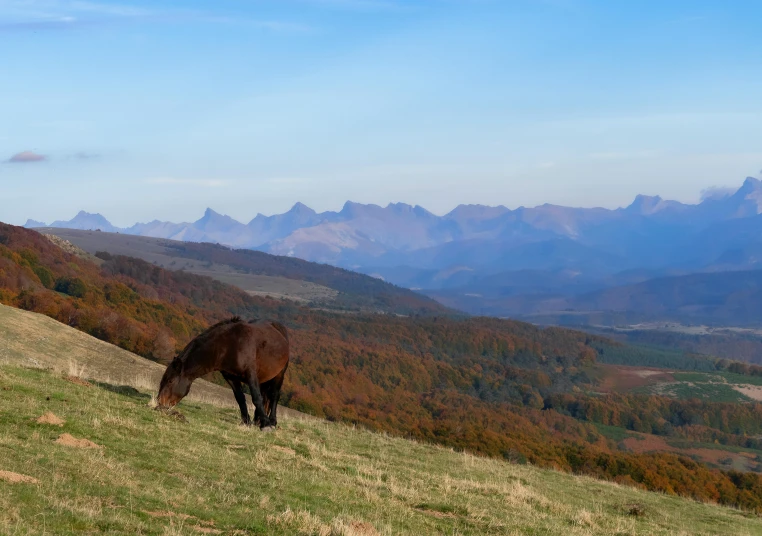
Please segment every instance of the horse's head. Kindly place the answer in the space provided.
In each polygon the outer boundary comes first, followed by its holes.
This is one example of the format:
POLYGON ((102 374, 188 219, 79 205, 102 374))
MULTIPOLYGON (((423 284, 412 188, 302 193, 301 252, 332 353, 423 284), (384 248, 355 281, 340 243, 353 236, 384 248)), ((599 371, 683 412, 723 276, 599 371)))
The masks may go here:
POLYGON ((159 408, 170 408, 174 406, 183 398, 187 395, 190 389, 192 381, 182 374, 182 363, 176 358, 167 368, 161 380, 157 402, 159 408))

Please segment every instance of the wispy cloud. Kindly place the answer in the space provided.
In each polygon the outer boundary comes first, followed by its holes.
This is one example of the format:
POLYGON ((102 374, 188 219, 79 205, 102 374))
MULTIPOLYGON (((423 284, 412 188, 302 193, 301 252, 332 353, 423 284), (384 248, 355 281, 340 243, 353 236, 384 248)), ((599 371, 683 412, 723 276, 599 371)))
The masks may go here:
POLYGON ((101 155, 94 153, 79 152, 68 156, 73 160, 95 160, 101 157, 101 155))
POLYGON ((363 11, 394 10, 406 10, 411 8, 410 3, 405 4, 404 2, 391 0, 301 0, 304 3, 339 9, 359 10, 363 11))
POLYGON ((619 152, 616 151, 612 152, 598 152, 589 154, 589 158, 596 160, 625 160, 636 159, 651 158, 659 154, 655 151, 625 151, 619 152))
POLYGON ((307 178, 301 177, 273 177, 267 178, 264 182, 274 185, 290 185, 305 184, 311 182, 311 180, 307 178))
POLYGON ((211 188, 222 187, 230 184, 231 181, 215 179, 192 179, 184 178, 162 177, 158 177, 144 180, 145 184, 160 185, 196 186, 211 188))
POLYGON ((307 25, 288 21, 272 20, 261 20, 235 16, 210 10, 175 8, 144 8, 131 5, 106 2, 74 1, 65 0, 0 0, 0 32, 24 31, 63 30, 123 22, 140 21, 181 23, 186 22, 200 22, 212 24, 226 24, 244 26, 279 33, 304 33, 314 29, 307 25))
POLYGON ((712 198, 716 200, 721 199, 728 197, 736 192, 737 188, 729 187, 712 186, 704 189, 701 192, 700 198, 702 202, 712 198))
POLYGON ((22 163, 36 163, 43 162, 47 160, 47 156, 31 151, 22 151, 11 156, 6 162, 9 163, 21 164, 22 163))

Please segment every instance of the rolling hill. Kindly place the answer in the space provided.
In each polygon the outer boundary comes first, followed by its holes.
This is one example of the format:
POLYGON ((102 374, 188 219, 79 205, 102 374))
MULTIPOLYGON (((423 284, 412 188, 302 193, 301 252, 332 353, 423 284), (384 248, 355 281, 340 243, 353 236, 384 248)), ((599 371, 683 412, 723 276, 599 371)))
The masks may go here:
POLYGON ((331 534, 353 536, 405 533, 513 534, 520 533, 606 535, 616 533, 636 534, 753 535, 762 530, 760 518, 740 511, 526 465, 514 464, 302 416, 295 412, 286 413, 275 433, 268 434, 240 426, 229 391, 199 380, 179 409, 187 419, 185 423, 151 410, 149 405, 161 367, 38 314, 0 306, 0 445, 5 453, 0 459, 0 532, 72 534, 107 531, 112 534, 331 534))
MULTIPOLYGON (((98 264, 68 253, 38 233, 17 227, 0 226, 0 302, 38 312, 155 361, 165 362, 194 335, 210 323, 233 314, 277 319, 289 326, 293 361, 284 386, 283 401, 288 407, 330 420, 491 456, 574 472, 663 492, 732 504, 748 510, 762 510, 762 477, 753 471, 739 473, 700 463, 673 452, 632 452, 621 448, 612 428, 688 441, 716 441, 725 448, 762 449, 762 405, 751 402, 731 405, 711 400, 691 401, 601 391, 600 383, 605 374, 598 361, 639 360, 703 370, 724 368, 727 363, 622 346, 584 333, 495 319, 427 315, 404 317, 393 315, 336 313, 246 294, 242 290, 209 278, 181 271, 170 271, 135 258, 115 256, 100 259, 98 264)), ((745 369, 744 374, 757 374, 759 370, 745 369)))
POLYGON ((277 256, 253 250, 237 250, 216 244, 184 242, 113 233, 51 228, 39 228, 40 232, 52 234, 68 241, 92 255, 99 252, 139 258, 158 266, 211 277, 222 282, 234 285, 253 295, 285 298, 322 307, 337 309, 405 314, 454 314, 431 298, 366 275, 328 265, 309 262, 296 258, 277 256))
POLYGON ((94 533, 162 535, 173 534, 324 534, 354 536, 409 533, 610 535, 615 534, 669 535, 673 534, 750 536, 762 530, 759 518, 739 511, 548 470, 479 457, 323 421, 285 418, 275 433, 265 434, 236 425, 236 411, 198 403, 183 403, 181 408, 189 422, 184 424, 147 408, 148 396, 142 392, 117 392, 106 385, 88 387, 67 381, 54 373, 0 363, 0 440, 4 453, 0 461, 0 532, 69 534, 94 533), (47 413, 60 420, 61 425, 37 423, 47 413))
MULTIPOLYGON (((200 219, 191 223, 152 222, 118 230, 99 214, 79 213, 73 220, 54 222, 59 227, 116 231, 125 234, 170 238, 190 243, 213 242, 340 266, 421 292, 456 310, 499 316, 512 316, 591 308, 595 304, 581 295, 661 278, 725 272, 757 270, 762 256, 762 181, 750 177, 733 193, 709 196, 696 205, 665 200, 657 196, 639 195, 628 207, 611 210, 600 208, 576 208, 548 205, 514 209, 476 205, 461 206, 439 217, 421 207, 396 202, 385 207, 347 202, 340 211, 318 213, 299 202, 286 214, 270 216, 257 215, 248 225, 208 209, 200 219)), ((643 302, 608 321, 606 315, 596 315, 589 322, 602 323, 673 319, 678 316, 664 316, 667 311, 695 320, 732 325, 741 313, 699 302, 694 308, 653 302, 643 302)), ((307 280, 304 269, 293 267, 295 278, 340 291, 341 305, 358 307, 357 296, 382 294, 404 302, 413 299, 395 290, 374 286, 356 276, 348 290, 323 268, 322 276, 307 280)), ((238 272, 250 270, 259 275, 282 275, 286 262, 265 274, 260 267, 268 262, 252 253, 237 253, 222 263, 238 272)), ((277 281, 233 281, 252 292, 274 287, 273 293, 294 296, 300 294, 293 288, 280 293, 277 281)), ((190 248, 180 255, 200 262, 220 255, 210 250, 201 251, 190 248)), ((396 309, 375 296, 372 305, 362 305, 392 312, 396 309)), ((756 311, 746 314, 747 323, 762 321, 756 311)), ((419 303, 401 308, 427 310, 433 305, 419 303)), ((565 315, 570 323, 582 322, 580 315, 565 315)), ((39 227, 41 222, 29 220, 29 227, 39 227)), ((552 315, 539 321, 556 321, 552 315)))
MULTIPOLYGON (((466 310, 473 312, 475 307, 482 307, 482 313, 505 314, 542 323, 583 326, 588 325, 608 326, 643 323, 674 322, 697 325, 749 327, 762 327, 762 270, 702 273, 651 279, 634 284, 617 286, 567 297, 549 294, 537 294, 532 297, 525 294, 474 301, 466 310)), ((462 304, 463 300, 452 299, 448 301, 448 294, 440 291, 439 298, 443 303, 462 304)))

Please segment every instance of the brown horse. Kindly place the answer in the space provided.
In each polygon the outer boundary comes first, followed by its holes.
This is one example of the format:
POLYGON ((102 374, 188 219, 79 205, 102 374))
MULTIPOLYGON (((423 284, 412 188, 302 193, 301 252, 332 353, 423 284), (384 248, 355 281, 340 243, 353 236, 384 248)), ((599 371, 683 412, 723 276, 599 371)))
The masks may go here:
POLYGON ((187 395, 194 379, 218 370, 233 390, 244 424, 251 424, 242 384, 248 385, 255 408, 254 421, 263 429, 277 424, 277 406, 284 377, 289 361, 289 342, 286 328, 278 322, 254 320, 247 322, 235 317, 215 324, 193 339, 168 366, 161 380, 158 397, 159 408, 171 408, 187 395))

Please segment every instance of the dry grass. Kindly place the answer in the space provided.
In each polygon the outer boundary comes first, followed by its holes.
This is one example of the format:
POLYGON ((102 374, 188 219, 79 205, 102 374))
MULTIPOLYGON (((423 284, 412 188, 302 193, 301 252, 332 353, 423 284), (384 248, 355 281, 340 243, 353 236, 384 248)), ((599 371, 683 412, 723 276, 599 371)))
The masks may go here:
POLYGON ((148 395, 111 392, 107 389, 70 383, 51 372, 1 365, 0 374, 0 404, 0 469, 38 480, 37 484, 0 482, 0 534, 103 532, 114 534, 298 534, 364 536, 403 534, 470 534, 657 535, 762 534, 761 520, 734 510, 641 491, 591 479, 468 455, 323 421, 293 419, 285 421, 275 433, 267 434, 237 424, 237 411, 194 403, 180 405, 189 422, 184 424, 147 407, 148 395), (61 432, 92 441, 105 448, 70 449, 53 441, 61 432), (53 410, 67 421, 62 430, 34 422, 37 415, 53 410), (631 515, 632 505, 638 505, 639 515, 631 515))
POLYGON ((187 424, 150 408, 150 394, 110 387, 106 381, 152 392, 163 368, 38 315, 0 306, 0 534, 58 534, 91 533, 160 535, 165 534, 312 534, 358 536, 405 534, 470 534, 657 535, 762 534, 761 519, 735 510, 642 491, 591 479, 479 457, 291 414, 273 434, 240 425, 229 391, 204 382, 194 385, 195 401, 184 401, 179 408, 188 418, 187 424), (90 442, 103 448, 70 448, 55 441, 61 434, 90 442), (65 421, 60 428, 35 421, 48 411, 65 421), (79 384, 61 377, 75 372, 79 384), (81 382, 83 376, 100 383, 81 382))
POLYGON ((335 300, 339 293, 334 289, 314 283, 282 277, 242 273, 225 264, 211 263, 178 256, 175 247, 180 243, 171 240, 120 234, 68 229, 45 229, 53 234, 44 234, 64 249, 99 263, 103 262, 92 254, 98 251, 108 251, 113 254, 124 255, 141 259, 167 269, 184 271, 210 277, 219 281, 236 286, 252 295, 265 296, 302 302, 312 302, 329 303, 335 300))
MULTIPOLYGON (((164 370, 163 366, 99 340, 42 315, 0 305, 0 363, 17 364, 35 368, 50 369, 66 375, 76 384, 87 379, 114 385, 126 385, 147 393, 155 393, 164 370)), ((229 388, 213 384, 204 380, 196 380, 187 401, 206 403, 228 408, 237 408, 236 404, 229 388)), ((279 407, 279 417, 306 417, 301 413, 279 407)))

